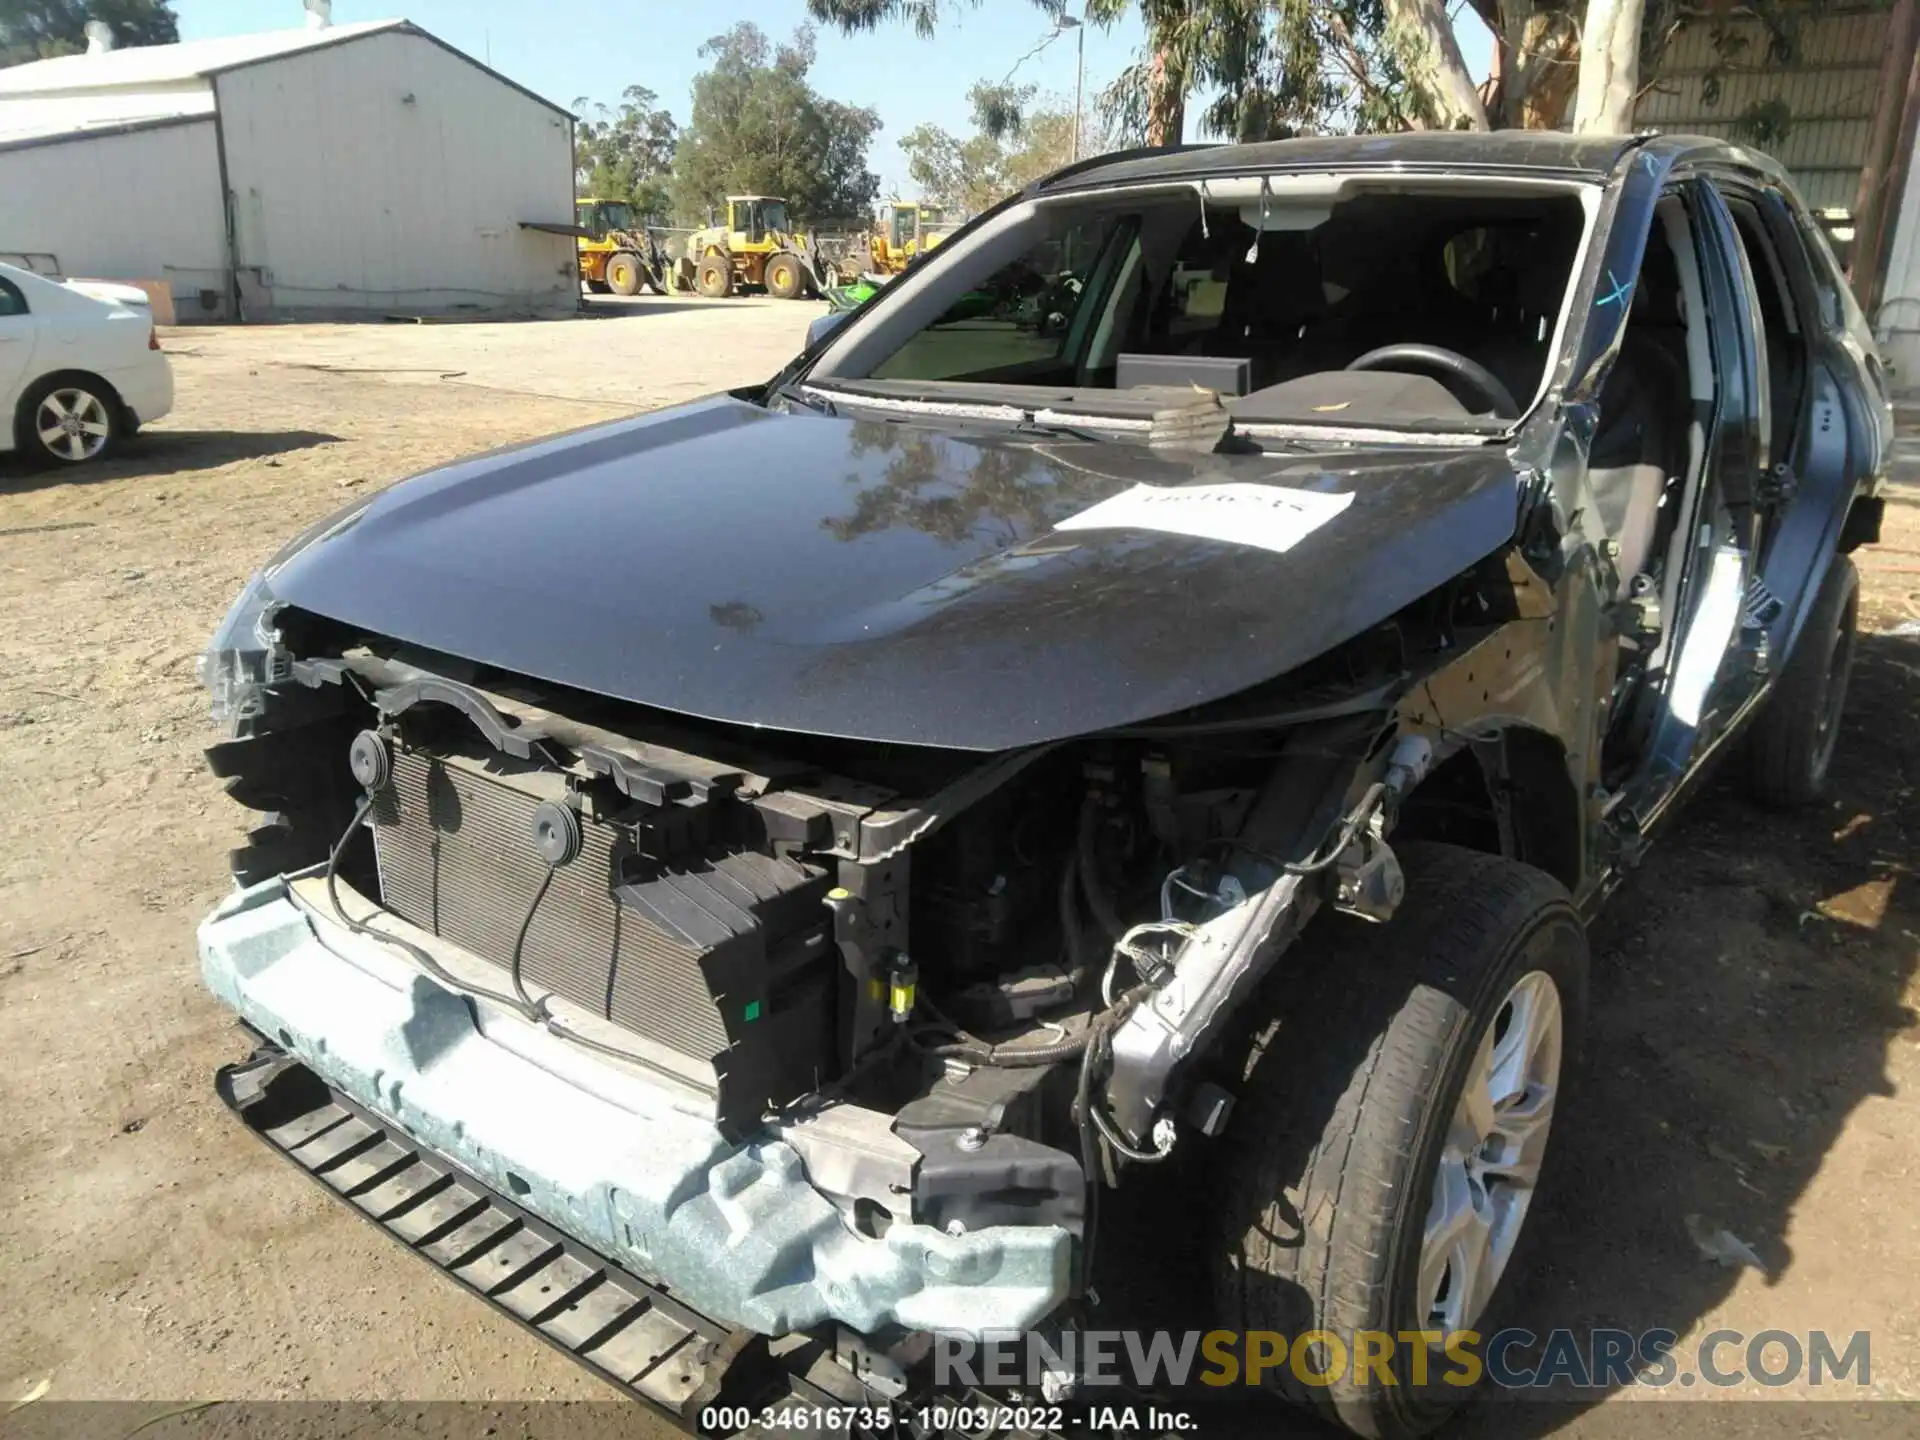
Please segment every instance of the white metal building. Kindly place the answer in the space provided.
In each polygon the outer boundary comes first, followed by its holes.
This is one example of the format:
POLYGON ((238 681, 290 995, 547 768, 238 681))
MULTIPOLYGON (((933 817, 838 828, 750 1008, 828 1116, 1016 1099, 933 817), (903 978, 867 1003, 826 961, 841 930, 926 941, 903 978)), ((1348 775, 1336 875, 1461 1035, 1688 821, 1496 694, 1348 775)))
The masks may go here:
POLYGON ((181 321, 479 313, 502 315, 570 313, 578 304, 574 240, 529 226, 571 224, 573 205, 573 116, 402 19, 73 55, 0 70, 0 254, 52 257, 68 276, 166 282, 181 321))
POLYGON ((1892 227, 1893 238, 1882 291, 1875 297, 1874 319, 1875 330, 1898 387, 1908 394, 1920 387, 1920 165, 1909 167, 1905 176, 1901 203, 1892 227))

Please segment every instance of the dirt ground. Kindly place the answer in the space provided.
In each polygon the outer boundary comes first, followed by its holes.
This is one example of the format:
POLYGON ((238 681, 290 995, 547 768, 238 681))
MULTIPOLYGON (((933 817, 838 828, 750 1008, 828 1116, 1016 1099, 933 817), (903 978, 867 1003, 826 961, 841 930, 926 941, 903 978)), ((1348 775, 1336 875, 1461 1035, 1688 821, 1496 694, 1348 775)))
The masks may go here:
MULTIPOLYGON (((41 1389, 47 1400, 604 1400, 599 1383, 431 1273, 244 1134, 213 1097, 210 1073, 247 1046, 198 982, 192 927, 228 884, 223 858, 247 822, 206 773, 199 752, 211 737, 194 661, 249 570, 293 531, 368 487, 455 457, 765 377, 796 349, 813 304, 638 302, 605 319, 518 325, 197 329, 168 333, 180 404, 119 462, 70 476, 0 470, 0 922, 0 1405, 41 1389)), ((1864 636, 1829 806, 1788 820, 1751 808, 1728 777, 1713 781, 1596 926, 1594 1018, 1583 1099, 1556 1137, 1559 1188, 1530 1224, 1553 1227, 1520 1296, 1532 1326, 1663 1326, 1695 1338, 1713 1329, 1872 1332, 1872 1396, 1920 1399, 1920 988, 1920 896, 1914 874, 1920 827, 1920 489, 1898 489, 1882 547, 1864 554, 1864 636), (1703 1257, 1689 1230, 1737 1235, 1766 1267, 1727 1269, 1703 1257)), ((1527 1421, 1529 1431, 1614 1432, 1636 1395, 1527 1421)), ((1634 1433, 1697 1428, 1699 1406, 1660 1407, 1634 1433)), ((1505 1434, 1519 1422, 1481 1407, 1480 1431, 1505 1434)))

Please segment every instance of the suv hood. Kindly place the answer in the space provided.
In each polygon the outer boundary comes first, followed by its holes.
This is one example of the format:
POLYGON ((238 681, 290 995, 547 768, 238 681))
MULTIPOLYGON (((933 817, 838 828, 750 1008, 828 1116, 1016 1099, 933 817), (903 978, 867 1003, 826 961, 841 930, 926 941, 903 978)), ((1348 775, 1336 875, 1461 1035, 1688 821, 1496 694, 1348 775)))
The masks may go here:
POLYGON ((1050 741, 1186 710, 1284 673, 1386 617, 1511 539, 1519 484, 1500 448, 1380 450, 1323 455, 1170 455, 1141 446, 977 433, 775 412, 723 397, 469 459, 392 487, 285 560, 270 581, 276 599, 369 632, 564 685, 707 719, 852 738, 991 751, 1050 741), (1267 487, 1291 517, 1278 528, 1245 517, 1268 496, 1267 487), (1111 499, 1090 529, 1074 518, 1111 499), (1169 508, 1162 487, 1188 487, 1169 508))

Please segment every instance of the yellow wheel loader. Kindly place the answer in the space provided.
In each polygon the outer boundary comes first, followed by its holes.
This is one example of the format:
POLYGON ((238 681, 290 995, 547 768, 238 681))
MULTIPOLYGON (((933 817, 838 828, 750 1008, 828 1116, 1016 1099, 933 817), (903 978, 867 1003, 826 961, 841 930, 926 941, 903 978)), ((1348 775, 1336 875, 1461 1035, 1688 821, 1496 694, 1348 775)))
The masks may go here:
POLYGON ((781 299, 806 298, 837 282, 837 275, 808 236, 794 231, 784 199, 762 196, 728 196, 725 223, 715 214, 709 225, 690 236, 682 269, 693 289, 703 296, 719 299, 745 287, 763 287, 768 294, 781 299))
POLYGON ((581 277, 592 291, 627 296, 636 295, 643 286, 658 294, 666 294, 672 283, 671 267, 655 238, 636 222, 632 205, 626 202, 602 199, 577 200, 576 224, 583 233, 576 238, 581 277))
POLYGON ((882 220, 873 230, 870 245, 872 271, 889 276, 903 272, 916 256, 931 249, 960 228, 960 222, 946 220, 943 207, 930 204, 894 201, 890 203, 882 220))

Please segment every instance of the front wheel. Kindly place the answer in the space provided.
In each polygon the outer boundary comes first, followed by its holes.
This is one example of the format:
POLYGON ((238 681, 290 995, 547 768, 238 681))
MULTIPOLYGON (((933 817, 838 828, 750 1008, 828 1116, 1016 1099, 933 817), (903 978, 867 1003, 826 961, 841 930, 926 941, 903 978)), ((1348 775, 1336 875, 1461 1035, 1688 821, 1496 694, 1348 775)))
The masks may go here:
POLYGON ((605 271, 608 288, 616 295, 627 297, 637 294, 641 283, 641 268, 637 257, 627 252, 617 252, 609 258, 605 271))
POLYGON ((794 256, 782 253, 774 256, 767 263, 764 273, 764 281, 768 293, 776 299, 795 299, 801 294, 803 286, 803 273, 798 261, 794 256))
POLYGON ((1300 978, 1278 1027, 1250 1056, 1239 1106, 1227 1138, 1216 1296, 1224 1327, 1279 1335, 1287 1357, 1260 1377, 1270 1388, 1365 1436, 1401 1439, 1432 1430, 1472 1394, 1474 1372, 1449 1353, 1446 1336, 1465 1329, 1490 1334, 1533 1203, 1584 1024, 1588 956, 1584 932, 1565 888, 1543 872, 1507 859, 1447 846, 1409 843, 1400 849, 1409 887, 1399 910, 1384 928, 1330 915, 1307 933, 1287 970, 1300 978))
POLYGON ((709 256, 702 259, 697 265, 694 278, 694 287, 701 296, 708 298, 724 298, 730 293, 732 286, 732 275, 730 263, 723 257, 709 256))

